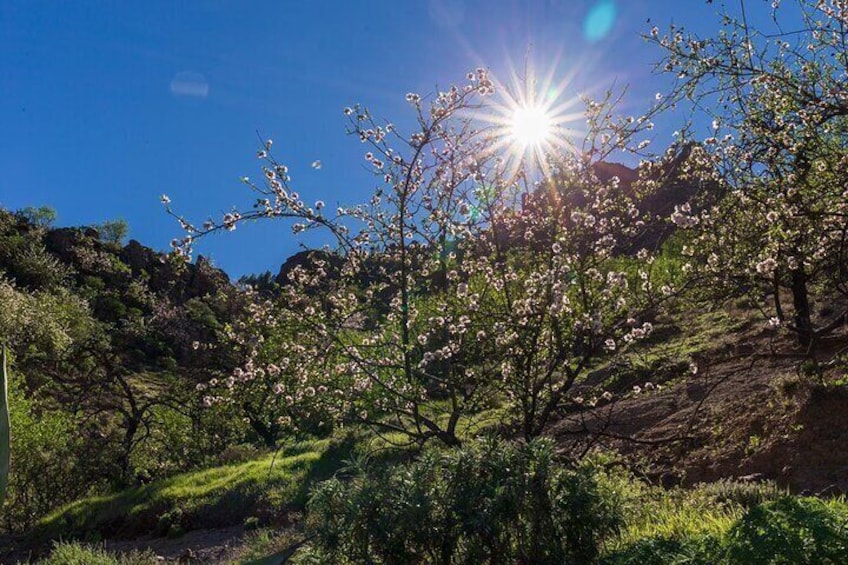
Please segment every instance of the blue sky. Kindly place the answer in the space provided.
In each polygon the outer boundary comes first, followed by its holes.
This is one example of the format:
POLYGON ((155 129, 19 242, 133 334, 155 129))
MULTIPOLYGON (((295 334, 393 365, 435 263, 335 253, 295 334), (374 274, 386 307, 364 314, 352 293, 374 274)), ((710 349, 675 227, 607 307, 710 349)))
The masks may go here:
MULTIPOLYGON (((657 53, 638 37, 648 29, 649 18, 662 28, 673 21, 707 33, 715 22, 714 7, 701 0, 481 0, 240 2, 233 0, 118 2, 97 1, 49 2, 2 0, 0 16, 0 204, 11 209, 48 204, 57 210, 59 225, 82 225, 123 217, 130 224, 130 237, 162 250, 181 230, 163 211, 158 196, 168 193, 175 209, 198 221, 250 201, 240 176, 259 176, 257 131, 275 140, 275 155, 289 165, 296 188, 307 198, 352 204, 367 199, 375 179, 362 168, 362 145, 345 134, 344 106, 359 102, 401 125, 410 112, 403 95, 411 90, 424 94, 463 78, 466 71, 483 64, 500 77, 528 51, 540 69, 557 61, 557 72, 564 75, 576 64, 584 69, 571 87, 571 95, 594 88, 629 84, 633 111, 646 107, 665 79, 650 74, 657 53), (309 167, 316 158, 323 162, 320 171, 309 167)), ((205 240, 197 249, 233 276, 273 269, 299 248, 287 226, 269 221, 205 240)), ((674 124, 658 132, 669 137, 674 124)))

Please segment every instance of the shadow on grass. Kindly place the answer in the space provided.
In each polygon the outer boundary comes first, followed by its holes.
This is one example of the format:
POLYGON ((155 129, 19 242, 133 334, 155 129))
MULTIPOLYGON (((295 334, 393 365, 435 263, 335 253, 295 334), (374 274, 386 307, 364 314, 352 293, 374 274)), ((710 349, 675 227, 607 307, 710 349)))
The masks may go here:
POLYGON ((285 522, 287 514, 304 510, 310 489, 315 483, 330 477, 341 468, 356 447, 356 437, 304 442, 284 448, 275 460, 270 455, 261 459, 179 475, 109 495, 82 499, 60 509, 39 522, 26 539, 27 546, 42 547, 57 539, 75 539, 94 542, 109 538, 130 538, 148 534, 175 535, 191 530, 239 525, 251 516, 266 524, 285 522))

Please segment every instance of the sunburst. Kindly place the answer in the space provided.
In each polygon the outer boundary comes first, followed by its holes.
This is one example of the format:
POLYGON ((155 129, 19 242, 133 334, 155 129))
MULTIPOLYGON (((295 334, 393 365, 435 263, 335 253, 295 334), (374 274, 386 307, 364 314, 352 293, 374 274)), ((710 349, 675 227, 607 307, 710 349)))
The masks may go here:
POLYGON ((496 141, 492 149, 505 158, 507 177, 513 180, 532 171, 546 175, 551 174, 550 165, 551 159, 575 150, 574 141, 579 134, 579 124, 586 118, 579 97, 562 97, 574 77, 574 72, 559 82, 554 81, 555 69, 551 68, 542 79, 537 79, 534 70, 528 66, 521 74, 511 69, 509 82, 503 83, 496 80, 496 94, 487 107, 487 111, 478 117, 492 126, 492 133, 496 141))
POLYGON ((524 148, 543 146, 551 138, 553 121, 544 108, 537 106, 517 107, 512 114, 509 126, 509 135, 515 143, 524 148))

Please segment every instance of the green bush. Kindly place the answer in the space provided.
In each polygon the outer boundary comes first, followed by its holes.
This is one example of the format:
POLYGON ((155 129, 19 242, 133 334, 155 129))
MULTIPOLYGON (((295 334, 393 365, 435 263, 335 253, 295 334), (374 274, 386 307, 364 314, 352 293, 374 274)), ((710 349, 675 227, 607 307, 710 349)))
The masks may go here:
POLYGON ((42 404, 25 394, 23 379, 12 373, 9 388, 9 407, 12 431, 11 440, 11 467, 6 501, 0 508, 0 530, 13 531, 22 531, 31 526, 36 520, 55 508, 88 493, 93 485, 88 474, 80 469, 85 452, 83 444, 75 430, 82 425, 79 419, 63 411, 42 404))
POLYGON ((178 507, 166 512, 159 517, 155 533, 160 536, 179 537, 185 533, 184 523, 186 518, 182 509, 178 507))
POLYGON ((412 464, 390 467, 357 476, 347 482, 337 479, 324 482, 315 490, 309 504, 309 523, 317 537, 313 551, 319 561, 338 563, 463 563, 502 562, 537 563, 592 562, 597 559, 602 542, 621 526, 621 513, 615 497, 603 489, 592 466, 566 468, 556 463, 553 444, 545 440, 522 444, 486 441, 445 453, 429 452, 412 464))
POLYGON ((827 502, 814 498, 787 497, 755 507, 727 533, 725 547, 727 562, 735 564, 801 565, 806 564, 814 565, 844 564, 848 558, 848 509, 844 504, 827 502))

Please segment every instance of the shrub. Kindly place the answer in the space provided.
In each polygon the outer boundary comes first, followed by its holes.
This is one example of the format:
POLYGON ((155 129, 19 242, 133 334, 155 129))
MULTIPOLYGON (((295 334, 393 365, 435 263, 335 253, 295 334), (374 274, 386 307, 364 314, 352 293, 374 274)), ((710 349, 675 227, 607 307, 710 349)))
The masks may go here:
POLYGON ((515 562, 534 563, 592 562, 597 559, 602 541, 621 526, 621 513, 613 495, 605 494, 591 465, 569 468, 557 464, 552 443, 538 440, 524 445, 484 440, 450 452, 427 452, 416 462, 360 475, 345 483, 337 478, 324 482, 314 491, 309 506, 309 523, 317 536, 314 551, 320 562, 418 563, 422 562, 445 563, 515 562))
POLYGON ((727 533, 725 544, 726 559, 731 564, 815 564, 820 565, 845 563, 848 552, 848 509, 842 504, 831 504, 815 498, 797 498, 788 496, 754 508, 727 533))
MULTIPOLYGON (((715 563, 730 565, 775 565, 832 564, 845 563, 845 557, 848 553, 848 508, 842 500, 826 501, 814 498, 801 498, 783 495, 774 500, 755 505, 744 514, 724 528, 707 531, 693 523, 687 528, 673 532, 661 523, 669 520, 669 516, 657 511, 655 533, 632 538, 632 542, 606 555, 602 562, 611 565, 655 565, 694 563, 700 564, 715 563)), ((753 489, 738 490, 735 486, 726 491, 732 495, 725 501, 735 504, 751 503, 753 489)), ((686 504, 697 505, 705 491, 702 487, 690 494, 686 504)), ((771 498, 773 490, 767 485, 758 485, 759 489, 757 496, 771 498)), ((738 483, 720 483, 719 493, 729 485, 739 484, 738 483)))

